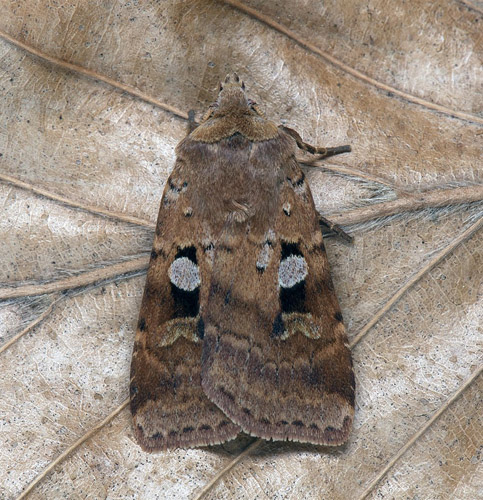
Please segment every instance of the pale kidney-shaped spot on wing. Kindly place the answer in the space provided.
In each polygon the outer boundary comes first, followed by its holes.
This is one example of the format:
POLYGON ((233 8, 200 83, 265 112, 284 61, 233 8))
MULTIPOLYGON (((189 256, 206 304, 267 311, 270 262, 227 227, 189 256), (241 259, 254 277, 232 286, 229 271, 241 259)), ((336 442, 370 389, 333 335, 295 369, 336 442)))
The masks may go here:
POLYGON ((256 267, 258 271, 263 272, 267 267, 270 261, 273 251, 272 245, 269 243, 265 243, 259 253, 256 264, 256 267))
POLYGON ((198 265, 187 257, 183 256, 175 259, 168 270, 168 274, 172 284, 182 290, 189 291, 193 291, 200 286, 201 283, 198 265))
POLYGON ((295 255, 291 254, 280 262, 278 277, 280 286, 284 288, 290 288, 303 281, 306 277, 308 273, 308 269, 307 264, 303 256, 299 255, 295 255))
POLYGON ((275 232, 270 228, 265 235, 265 241, 259 253, 256 264, 256 267, 259 272, 264 272, 268 266, 272 256, 273 252, 273 245, 275 242, 275 232))

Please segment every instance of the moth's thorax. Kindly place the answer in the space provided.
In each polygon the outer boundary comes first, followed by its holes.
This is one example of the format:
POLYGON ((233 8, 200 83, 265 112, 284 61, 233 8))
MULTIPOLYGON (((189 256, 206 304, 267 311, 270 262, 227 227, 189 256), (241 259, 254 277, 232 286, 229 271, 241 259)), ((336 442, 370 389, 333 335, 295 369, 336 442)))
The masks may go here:
POLYGON ((199 142, 212 143, 216 143, 237 133, 242 135, 253 142, 263 141, 276 138, 278 134, 278 127, 273 123, 259 116, 248 114, 242 114, 231 113, 221 116, 214 116, 203 123, 192 132, 189 137, 193 140, 199 142))
POLYGON ((238 132, 215 143, 194 142, 189 135, 179 146, 177 151, 179 164, 192 165, 186 171, 181 167, 180 174, 187 183, 187 189, 193 188, 192 209, 221 229, 231 224, 249 224, 252 231, 263 232, 267 231, 266 223, 277 210, 280 186, 287 175, 281 165, 288 166, 294 159, 294 140, 280 131, 277 138, 264 141, 253 142, 238 132))
POLYGON ((214 143, 238 133, 252 141, 263 141, 276 138, 278 134, 278 128, 274 123, 267 120, 255 110, 253 101, 247 98, 244 89, 237 84, 227 84, 220 92, 218 98, 211 107, 211 111, 206 120, 189 135, 195 141, 210 143, 214 143))

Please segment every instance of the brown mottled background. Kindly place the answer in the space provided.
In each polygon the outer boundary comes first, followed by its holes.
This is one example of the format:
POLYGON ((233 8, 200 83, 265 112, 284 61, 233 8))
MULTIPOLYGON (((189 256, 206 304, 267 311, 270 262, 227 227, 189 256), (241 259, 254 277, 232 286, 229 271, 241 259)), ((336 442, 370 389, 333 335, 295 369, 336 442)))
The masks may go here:
POLYGON ((352 144, 354 153, 332 159, 307 172, 318 209, 356 236, 352 247, 337 239, 327 240, 329 258, 353 350, 357 384, 356 419, 351 441, 342 449, 330 450, 291 444, 264 445, 224 473, 203 498, 218 499, 360 499, 364 498, 477 499, 482 492, 482 422, 483 214, 482 150, 483 136, 482 2, 468 0, 406 1, 249 1, 259 18, 221 1, 0 1, 0 262, 0 498, 15 499, 37 478, 29 498, 136 498, 151 499, 196 498, 218 472, 231 464, 247 443, 239 442, 223 448, 182 450, 148 456, 134 443, 126 401, 132 343, 156 214, 165 180, 174 162, 174 149, 187 130, 183 114, 193 107, 199 115, 215 96, 217 83, 228 72, 237 71, 267 116, 298 130, 306 141, 320 145, 352 144), (104 83, 82 73, 84 69, 102 76, 104 83), (76 67, 46 61, 53 56, 76 67), (145 98, 134 97, 132 86, 145 98))

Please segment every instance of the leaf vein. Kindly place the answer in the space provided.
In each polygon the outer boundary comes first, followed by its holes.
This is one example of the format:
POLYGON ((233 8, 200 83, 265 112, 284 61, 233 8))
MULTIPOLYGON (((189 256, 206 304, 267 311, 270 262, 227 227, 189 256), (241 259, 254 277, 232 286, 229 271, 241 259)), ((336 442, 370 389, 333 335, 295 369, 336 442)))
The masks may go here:
POLYGON ((270 17, 236 0, 222 0, 227 4, 240 11, 252 17, 291 39, 302 47, 320 56, 333 65, 356 78, 381 90, 391 93, 408 101, 428 109, 442 113, 449 116, 477 123, 483 124, 483 118, 473 114, 452 109, 416 96, 379 81, 350 66, 301 37, 291 30, 274 20, 270 17))

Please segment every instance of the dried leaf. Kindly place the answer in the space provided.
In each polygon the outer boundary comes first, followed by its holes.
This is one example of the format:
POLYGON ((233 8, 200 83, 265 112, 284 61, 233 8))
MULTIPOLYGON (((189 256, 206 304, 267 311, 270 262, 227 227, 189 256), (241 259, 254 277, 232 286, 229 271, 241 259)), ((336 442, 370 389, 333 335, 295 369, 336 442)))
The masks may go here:
POLYGON ((14 498, 30 490, 30 498, 364 498, 477 498, 481 486, 482 394, 482 350, 483 188, 481 164, 482 132, 481 4, 468 1, 391 3, 359 2, 288 2, 282 3, 195 0, 191 2, 79 2, 75 5, 28 1, 2 4, 0 55, 2 74, 0 149, 0 199, 4 214, 0 222, 0 278, 0 377, 1 397, 0 498, 14 498), (344 226, 356 237, 352 247, 336 239, 327 240, 329 258, 353 350, 358 389, 355 428, 348 445, 338 450, 287 443, 260 443, 255 450, 246 438, 224 446, 148 455, 134 443, 126 402, 132 344, 156 214, 164 182, 174 162, 174 148, 186 132, 186 112, 193 107, 200 114, 213 99, 219 79, 236 70, 268 117, 298 130, 306 141, 322 145, 352 144, 353 154, 305 168, 320 212, 344 226))

